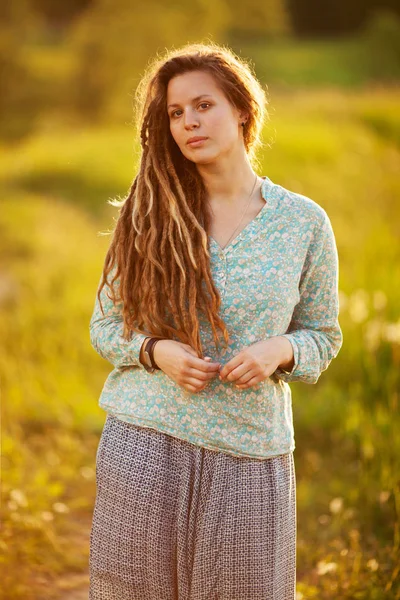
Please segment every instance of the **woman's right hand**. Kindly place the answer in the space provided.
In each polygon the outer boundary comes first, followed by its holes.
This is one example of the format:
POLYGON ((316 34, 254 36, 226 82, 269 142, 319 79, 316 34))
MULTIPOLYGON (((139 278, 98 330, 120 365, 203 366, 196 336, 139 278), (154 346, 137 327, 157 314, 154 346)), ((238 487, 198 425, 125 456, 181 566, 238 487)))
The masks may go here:
POLYGON ((208 382, 218 374, 221 367, 220 363, 211 361, 210 356, 203 359, 199 358, 197 353, 190 345, 180 342, 172 340, 159 340, 155 346, 153 354, 155 362, 159 366, 161 370, 182 387, 191 392, 198 392, 204 389, 208 384, 208 382))

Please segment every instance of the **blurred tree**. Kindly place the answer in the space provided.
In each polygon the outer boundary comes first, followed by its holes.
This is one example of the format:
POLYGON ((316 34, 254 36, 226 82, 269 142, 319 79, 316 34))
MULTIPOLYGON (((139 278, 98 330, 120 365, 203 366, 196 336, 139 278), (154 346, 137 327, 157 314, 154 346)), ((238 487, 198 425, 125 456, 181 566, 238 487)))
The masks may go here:
POLYGON ((398 82, 399 78, 400 58, 400 18, 390 10, 384 10, 380 9, 372 12, 363 29, 362 34, 365 40, 365 44, 367 51, 369 69, 371 78, 382 81, 394 82, 398 82))
POLYGON ((93 4, 93 0, 68 0, 68 2, 54 2, 54 0, 30 0, 31 5, 36 13, 38 13, 47 23, 50 27, 60 30, 64 29, 70 25, 89 5, 93 4))
POLYGON ((131 0, 99 0, 90 6, 71 29, 69 43, 77 59, 77 67, 72 87, 73 103, 77 111, 88 119, 95 121, 112 115, 113 120, 119 116, 124 120, 131 114, 131 105, 127 102, 120 111, 121 98, 128 97, 134 90, 138 82, 138 75, 146 65, 150 58, 166 48, 173 48, 190 41, 221 38, 221 34, 230 23, 230 14, 224 0, 194 0, 189 4, 183 0, 179 0, 166 4, 159 0, 153 0, 135 5, 131 0))
POLYGON ((299 36, 324 35, 335 35, 355 30, 363 23, 367 15, 369 0, 326 0, 322 3, 318 0, 288 0, 288 4, 292 17, 295 30, 299 36))
POLYGON ((362 28, 368 18, 375 9, 389 8, 394 12, 400 13, 400 4, 398 0, 326 0, 322 3, 318 0, 287 0, 287 6, 290 11, 295 32, 300 36, 313 36, 330 35, 334 36, 354 32, 362 28))
POLYGON ((24 50, 23 43, 35 26, 35 19, 31 12, 28 0, 15 0, 17 1, 0 3, 0 76, 2 83, 2 90, 0 96, 0 135, 2 139, 10 141, 19 139, 31 131, 34 127, 40 102, 40 92, 34 78, 24 60, 24 50))
POLYGON ((234 0, 227 0, 231 13, 231 20, 232 24, 228 34, 230 40, 248 38, 254 39, 259 37, 264 39, 291 33, 291 18, 285 0, 266 0, 262 3, 258 0, 247 0, 246 2, 234 0))

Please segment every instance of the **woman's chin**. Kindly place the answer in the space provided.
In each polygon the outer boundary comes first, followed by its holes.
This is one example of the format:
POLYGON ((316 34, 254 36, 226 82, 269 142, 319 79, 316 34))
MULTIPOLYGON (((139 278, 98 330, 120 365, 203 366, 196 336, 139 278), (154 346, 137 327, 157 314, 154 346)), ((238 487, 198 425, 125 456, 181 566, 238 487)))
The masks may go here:
POLYGON ((194 163, 198 165, 205 164, 209 164, 215 162, 218 158, 218 154, 214 153, 206 152, 199 152, 195 154, 194 153, 189 157, 187 158, 190 160, 194 163))

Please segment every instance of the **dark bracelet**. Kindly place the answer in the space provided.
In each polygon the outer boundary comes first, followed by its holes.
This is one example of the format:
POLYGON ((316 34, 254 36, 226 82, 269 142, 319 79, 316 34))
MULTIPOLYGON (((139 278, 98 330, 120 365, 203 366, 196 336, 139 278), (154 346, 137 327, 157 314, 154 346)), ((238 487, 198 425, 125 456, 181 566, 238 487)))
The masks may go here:
POLYGON ((161 339, 167 339, 165 338, 159 338, 151 337, 145 346, 144 355, 147 360, 148 367, 150 371, 158 370, 162 370, 160 368, 155 361, 154 356, 154 348, 157 342, 161 339))
POLYGON ((151 344, 149 349, 149 353, 152 364, 153 367, 158 370, 161 370, 159 366, 157 364, 154 358, 154 349, 157 343, 158 342, 159 342, 161 338, 152 338, 152 340, 150 340, 149 344, 151 344))

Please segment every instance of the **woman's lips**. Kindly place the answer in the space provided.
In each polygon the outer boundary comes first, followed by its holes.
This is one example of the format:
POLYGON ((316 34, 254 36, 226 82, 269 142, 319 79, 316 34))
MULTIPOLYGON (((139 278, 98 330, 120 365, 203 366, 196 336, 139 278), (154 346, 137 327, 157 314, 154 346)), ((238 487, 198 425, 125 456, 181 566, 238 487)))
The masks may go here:
POLYGON ((206 142, 208 140, 206 139, 200 139, 202 140, 197 140, 192 142, 188 142, 188 146, 192 147, 196 147, 200 146, 206 142))

